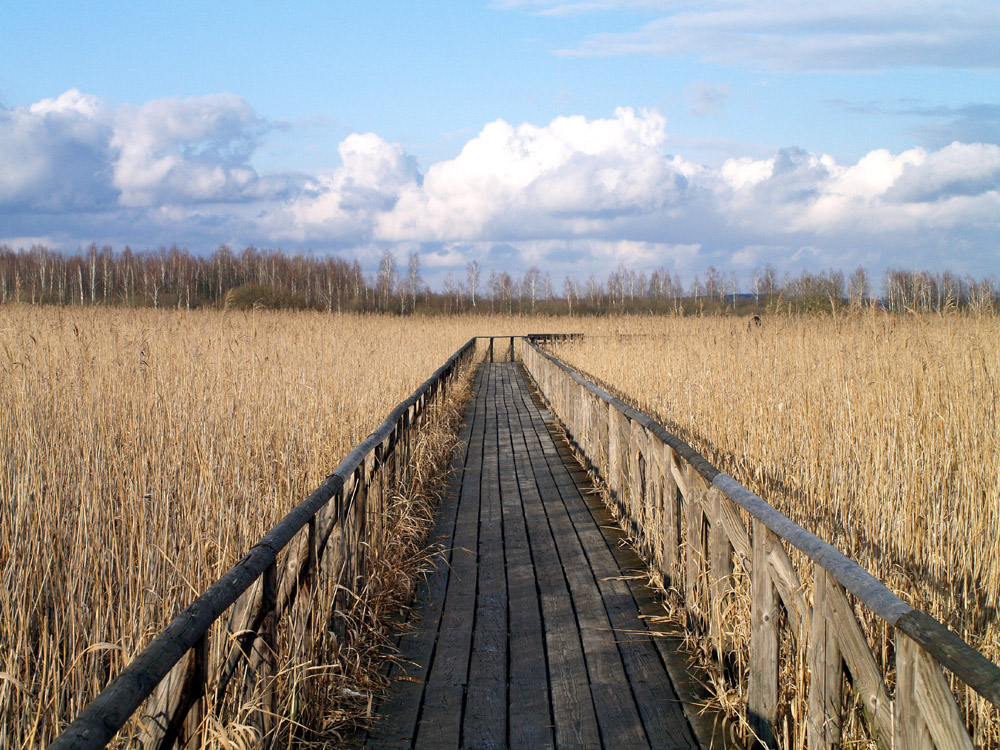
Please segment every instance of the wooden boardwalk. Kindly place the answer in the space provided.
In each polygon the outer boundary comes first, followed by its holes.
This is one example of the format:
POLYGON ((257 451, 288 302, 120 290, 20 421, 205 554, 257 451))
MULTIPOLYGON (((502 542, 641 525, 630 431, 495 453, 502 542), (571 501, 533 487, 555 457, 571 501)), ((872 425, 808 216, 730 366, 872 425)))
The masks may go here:
POLYGON ((586 475, 552 427, 551 417, 532 394, 517 363, 483 364, 461 434, 465 450, 456 460, 452 489, 441 505, 432 535, 449 553, 419 592, 414 614, 416 628, 401 640, 402 661, 391 668, 391 693, 378 709, 383 717, 366 740, 370 748, 699 747, 664 665, 671 663, 672 641, 651 636, 639 612, 653 612, 653 595, 629 575, 642 566, 637 557, 622 547, 599 498, 589 491, 586 475))

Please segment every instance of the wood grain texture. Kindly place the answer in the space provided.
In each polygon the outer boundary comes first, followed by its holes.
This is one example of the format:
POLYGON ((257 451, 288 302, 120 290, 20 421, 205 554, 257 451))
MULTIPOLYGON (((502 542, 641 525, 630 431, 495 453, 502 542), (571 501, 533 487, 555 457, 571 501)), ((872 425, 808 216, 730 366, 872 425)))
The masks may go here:
MULTIPOLYGON (((533 399, 517 363, 493 363, 482 367, 464 435, 468 442, 452 490, 454 497, 452 539, 441 541, 452 550, 447 570, 432 576, 413 615, 414 633, 401 640, 402 656, 387 700, 377 709, 385 716, 367 738, 368 747, 646 747, 689 748, 698 747, 657 645, 639 615, 638 605, 615 553, 587 505, 584 469, 573 460, 568 443, 560 443, 541 405, 533 399)), ((588 409, 579 408, 578 421, 589 424, 588 409)))
POLYGON ((768 552, 778 541, 771 531, 760 522, 754 521, 752 536, 750 670, 748 697, 748 716, 751 727, 764 746, 772 746, 778 699, 779 653, 778 624, 777 620, 778 596, 770 577, 767 561, 768 552))
POLYGON ((917 700, 917 663, 919 646, 905 634, 897 631, 895 644, 896 648, 896 692, 894 706, 893 747, 911 750, 933 750, 934 744, 925 722, 917 700))
POLYGON ((842 722, 841 708, 844 676, 843 663, 835 631, 829 624, 828 608, 826 592, 829 584, 828 574, 817 566, 815 574, 812 626, 809 636, 809 655, 810 681, 808 711, 808 738, 810 750, 827 750, 840 746, 842 722))

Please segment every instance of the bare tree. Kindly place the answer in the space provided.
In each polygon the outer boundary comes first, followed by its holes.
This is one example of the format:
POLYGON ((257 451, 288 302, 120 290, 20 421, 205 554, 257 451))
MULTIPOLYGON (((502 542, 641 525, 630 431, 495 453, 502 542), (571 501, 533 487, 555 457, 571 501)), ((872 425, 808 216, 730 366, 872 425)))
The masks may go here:
POLYGON ((858 266, 851 276, 848 283, 848 296, 850 304, 852 308, 860 308, 866 303, 870 296, 871 288, 867 272, 862 266, 858 266))
POLYGON ((755 302, 759 303, 762 284, 762 272, 759 267, 755 267, 752 272, 751 280, 754 292, 755 302))
POLYGON ((716 297, 723 298, 725 294, 725 286, 724 277, 712 264, 706 271, 706 276, 704 286, 705 296, 711 299, 716 297))
POLYGON ((449 271, 444 278, 445 300, 445 314, 451 312, 450 305, 455 293, 455 284, 452 273, 449 271))
POLYGON ((564 293, 567 304, 567 308, 568 314, 572 315, 572 310, 574 299, 577 298, 578 294, 575 282, 568 276, 564 279, 564 293))
POLYGON ((491 271, 488 280, 488 286, 490 298, 490 313, 494 314, 494 305, 496 297, 499 295, 499 276, 496 271, 491 271))
POLYGON ((596 279, 593 273, 591 273, 588 279, 587 286, 587 293, 592 305, 596 309, 600 309, 600 299, 603 292, 599 283, 596 279))
POLYGON ((468 263, 466 271, 467 285, 471 300, 472 306, 476 308, 476 297, 480 281, 481 270, 477 260, 473 260, 468 263))
POLYGON ((777 275, 777 271, 772 264, 767 263, 764 268, 763 275, 761 279, 761 292, 767 299, 778 294, 780 290, 780 286, 777 275))
POLYGON ((376 282, 376 294, 381 303, 381 309, 385 311, 389 310, 390 302, 396 281, 396 261, 395 256, 390 249, 384 249, 380 262, 376 282))
POLYGON ((535 303, 538 297, 540 282, 541 272, 538 267, 533 265, 526 272, 522 283, 525 294, 529 299, 532 313, 535 308, 535 303))
POLYGON ((513 281, 509 273, 505 271, 499 277, 498 283, 501 299, 507 301, 508 314, 512 314, 514 287, 513 281))
POLYGON ((420 272, 420 263, 419 254, 416 250, 409 254, 408 266, 407 281, 411 302, 411 313, 415 311, 416 301, 420 284, 422 283, 420 272))

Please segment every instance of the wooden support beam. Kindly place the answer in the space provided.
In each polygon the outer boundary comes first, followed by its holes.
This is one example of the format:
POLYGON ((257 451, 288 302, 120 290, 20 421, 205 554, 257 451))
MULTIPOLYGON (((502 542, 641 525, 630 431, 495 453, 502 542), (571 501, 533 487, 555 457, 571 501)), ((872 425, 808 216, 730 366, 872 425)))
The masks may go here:
POLYGON ((934 750, 934 744, 917 700, 917 679, 919 647, 909 636, 897 630, 895 642, 896 654, 896 693, 894 703, 893 747, 909 750, 934 750))
POLYGON ((704 600, 703 591, 706 574, 707 552, 706 525, 703 499, 704 493, 701 487, 692 487, 686 497, 684 508, 686 524, 685 585, 684 591, 685 603, 692 624, 696 630, 704 627, 707 614, 703 605, 704 600))
POLYGON ((946 681, 941 668, 925 650, 913 642, 916 670, 914 689, 917 705, 937 750, 972 750, 973 746, 966 729, 964 720, 959 710, 952 692, 946 681))
POLYGON ((672 585, 680 590, 681 582, 681 574, 682 512, 681 507, 682 497, 672 472, 672 450, 669 446, 661 445, 661 454, 660 473, 662 485, 663 519, 662 542, 663 548, 665 583, 669 580, 672 585))
POLYGON ((850 673, 854 690, 860 698, 873 734, 885 746, 889 745, 888 738, 892 736, 892 703, 881 672, 872 654, 867 640, 857 620, 843 588, 832 576, 828 575, 825 593, 829 627, 833 628, 841 653, 850 673))
POLYGON ((621 509, 622 501, 621 497, 623 490, 621 482, 623 472, 621 467, 622 457, 622 451, 621 442, 622 432, 620 424, 624 417, 613 405, 607 405, 608 421, 608 472, 605 479, 611 494, 612 502, 621 509))
POLYGON ((717 488, 712 487, 707 494, 707 510, 711 516, 710 535, 709 630, 710 636, 719 659, 729 650, 723 635, 723 621, 726 615, 726 601, 732 586, 733 562, 733 547, 727 534, 723 514, 723 504, 726 499, 717 488))
POLYGON ((840 747, 841 741, 844 670, 835 627, 831 624, 826 592, 830 585, 837 585, 821 567, 814 565, 814 602, 808 644, 810 678, 808 713, 808 732, 809 750, 827 750, 840 747))
POLYGON ((190 707, 185 718, 182 744, 185 748, 204 746, 205 742, 203 722, 205 718, 205 690, 208 677, 208 633, 206 632, 198 641, 192 651, 190 680, 191 684, 190 707))
POLYGON ((779 542, 773 533, 762 523, 755 520, 753 524, 751 582, 751 614, 750 671, 748 695, 748 718, 751 728, 766 748, 774 744, 774 730, 778 704, 779 670, 778 595, 771 578, 767 559, 770 549, 779 542))

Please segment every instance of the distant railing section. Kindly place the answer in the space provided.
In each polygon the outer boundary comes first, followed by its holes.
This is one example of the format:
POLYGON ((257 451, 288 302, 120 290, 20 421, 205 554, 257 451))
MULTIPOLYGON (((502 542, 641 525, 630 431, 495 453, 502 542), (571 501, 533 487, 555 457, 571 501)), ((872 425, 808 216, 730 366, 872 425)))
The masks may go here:
POLYGON ((410 485, 413 438, 428 416, 431 405, 443 401, 451 377, 476 355, 476 338, 471 339, 408 398, 399 404, 373 433, 355 448, 313 493, 279 522, 233 567, 179 615, 83 710, 49 748, 103 748, 129 722, 127 745, 168 748, 197 739, 206 727, 206 710, 238 716, 255 729, 261 744, 273 740, 275 691, 279 680, 290 676, 277 673, 292 651, 309 659, 315 639, 337 629, 337 613, 349 608, 351 599, 363 595, 370 555, 377 554, 384 542, 387 503, 392 492, 410 485), (316 607, 316 599, 325 591, 329 607, 316 607), (128 721, 141 708, 138 722, 128 721), (235 692, 234 684, 242 682, 242 692, 235 692))
POLYGON ((613 397, 525 337, 518 348, 522 362, 564 426, 571 441, 592 472, 609 488, 609 500, 639 549, 668 586, 680 592, 691 623, 707 637, 718 655, 729 652, 722 623, 731 597, 735 559, 750 576, 749 680, 746 711, 750 727, 762 743, 771 745, 779 729, 779 674, 782 631, 806 652, 808 670, 800 670, 798 689, 808 690, 808 716, 804 716, 809 749, 840 747, 846 675, 860 700, 872 735, 881 746, 908 750, 974 747, 942 666, 990 702, 1000 707, 1000 669, 928 614, 910 607, 850 558, 796 524, 705 460, 701 455, 649 417, 613 397), (848 593, 894 630, 895 688, 892 696, 848 598, 848 593), (811 605, 785 544, 804 554, 814 585, 811 605))

